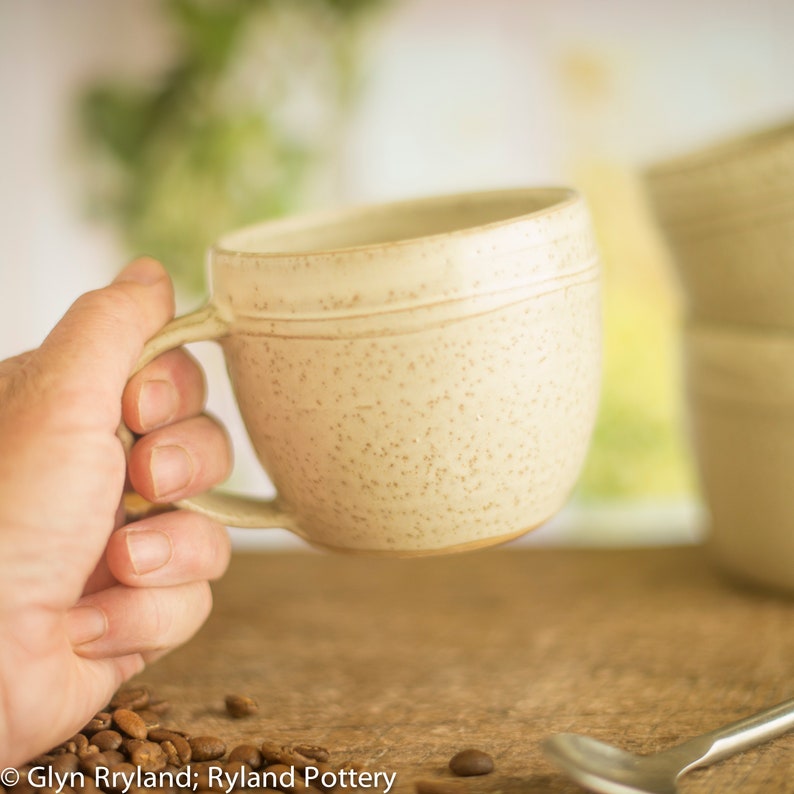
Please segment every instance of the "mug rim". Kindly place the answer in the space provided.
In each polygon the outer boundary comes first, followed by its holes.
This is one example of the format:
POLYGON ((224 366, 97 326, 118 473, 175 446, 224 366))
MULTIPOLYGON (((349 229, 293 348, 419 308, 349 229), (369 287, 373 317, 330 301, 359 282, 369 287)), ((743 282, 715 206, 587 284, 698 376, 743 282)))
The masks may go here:
POLYGON ((744 152, 765 147, 794 136, 794 117, 769 126, 762 127, 739 134, 722 138, 696 148, 691 151, 652 164, 645 169, 646 178, 651 179, 711 166, 721 161, 728 161, 744 152))
POLYGON ((234 229, 222 235, 208 249, 210 257, 220 256, 244 259, 255 258, 282 258, 286 256, 323 256, 423 244, 438 238, 459 239, 494 230, 522 220, 535 220, 583 202, 583 195, 578 189, 567 186, 538 186, 424 195, 394 200, 369 203, 359 203, 305 211, 264 220, 234 229), (434 232, 360 244, 287 250, 252 251, 240 250, 231 245, 232 240, 266 227, 277 234, 319 227, 385 213, 422 207, 433 208, 485 199, 536 198, 546 193, 549 198, 542 206, 529 212, 509 215, 504 218, 445 231, 434 232))

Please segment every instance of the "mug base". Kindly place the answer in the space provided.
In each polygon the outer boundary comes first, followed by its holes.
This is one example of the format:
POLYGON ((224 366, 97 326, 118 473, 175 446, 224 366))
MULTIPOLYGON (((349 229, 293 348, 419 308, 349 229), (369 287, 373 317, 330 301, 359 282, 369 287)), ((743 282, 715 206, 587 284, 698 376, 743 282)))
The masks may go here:
POLYGON ((303 537, 306 542, 314 548, 321 551, 359 556, 405 558, 427 557, 461 553, 504 544, 514 540, 538 528, 546 521, 542 521, 528 527, 511 533, 484 538, 480 538, 449 546, 418 549, 366 549, 325 544, 303 537))

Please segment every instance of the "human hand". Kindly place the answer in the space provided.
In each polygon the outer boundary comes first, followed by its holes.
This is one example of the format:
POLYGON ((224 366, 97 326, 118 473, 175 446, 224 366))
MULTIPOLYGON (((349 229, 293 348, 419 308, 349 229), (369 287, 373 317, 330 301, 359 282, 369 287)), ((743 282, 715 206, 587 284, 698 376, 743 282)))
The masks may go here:
POLYGON ((202 413, 205 395, 202 372, 185 351, 175 350, 161 356, 130 379, 145 342, 173 316, 173 286, 161 265, 148 258, 130 263, 109 287, 81 296, 38 349, 0 363, 0 766, 19 764, 74 734, 107 702, 119 685, 161 654, 187 640, 207 617, 212 603, 208 581, 221 575, 229 562, 229 541, 225 528, 197 514, 183 511, 160 513, 122 527, 121 500, 127 474, 136 491, 152 502, 168 502, 204 491, 227 476, 231 459, 227 437, 218 425, 202 413), (128 464, 117 431, 121 418, 135 434, 142 434, 130 452, 128 464))

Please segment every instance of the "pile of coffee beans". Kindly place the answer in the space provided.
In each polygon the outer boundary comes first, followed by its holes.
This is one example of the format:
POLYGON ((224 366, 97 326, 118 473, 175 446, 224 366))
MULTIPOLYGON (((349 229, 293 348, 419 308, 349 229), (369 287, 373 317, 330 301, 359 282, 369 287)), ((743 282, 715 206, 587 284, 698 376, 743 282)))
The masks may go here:
MULTIPOLYGON (((248 791, 263 794, 349 794, 348 789, 378 790, 379 777, 391 789, 396 775, 370 771, 358 764, 331 764, 331 753, 324 747, 302 743, 286 745, 276 742, 239 743, 227 748, 227 741, 214 735, 199 735, 168 724, 169 702, 155 698, 146 686, 120 689, 105 709, 97 713, 79 733, 20 768, 18 783, 4 788, 13 794, 197 794, 244 794, 248 791)), ((416 794, 465 794, 467 790, 459 778, 487 774, 495 768, 491 756, 471 747, 456 754, 449 760, 449 769, 456 778, 413 781, 416 794)), ((225 697, 226 713, 237 721, 258 713, 257 701, 247 695, 231 694, 225 697)))
MULTIPOLYGON (((274 742, 238 744, 229 748, 221 737, 196 734, 167 724, 168 702, 155 698, 146 686, 119 690, 105 710, 97 713, 79 733, 19 768, 19 781, 8 789, 15 794, 162 794, 245 791, 257 776, 275 784, 256 788, 259 793, 269 791, 293 794, 297 791, 324 794, 333 788, 322 781, 337 781, 347 772, 348 776, 369 774, 358 764, 331 765, 329 751, 323 747, 305 744, 285 745, 274 742), (311 786, 301 777, 309 766, 316 782, 311 786), (156 778, 158 782, 165 778, 176 782, 174 786, 149 785, 156 778)), ((257 703, 249 696, 233 694, 225 698, 227 713, 236 719, 256 714, 257 703)))

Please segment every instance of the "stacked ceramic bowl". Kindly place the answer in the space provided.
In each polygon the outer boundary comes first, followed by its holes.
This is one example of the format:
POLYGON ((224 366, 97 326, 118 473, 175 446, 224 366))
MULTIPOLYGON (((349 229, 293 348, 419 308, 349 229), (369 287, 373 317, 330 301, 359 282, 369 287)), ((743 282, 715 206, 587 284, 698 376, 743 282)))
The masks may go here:
POLYGON ((691 432, 706 506, 709 512, 709 544, 717 560, 727 570, 757 583, 794 592, 794 127, 793 123, 737 139, 654 167, 646 174, 650 200, 677 269, 685 299, 684 361, 691 432))

